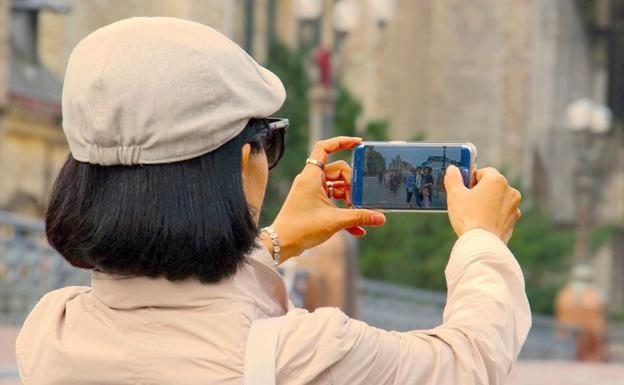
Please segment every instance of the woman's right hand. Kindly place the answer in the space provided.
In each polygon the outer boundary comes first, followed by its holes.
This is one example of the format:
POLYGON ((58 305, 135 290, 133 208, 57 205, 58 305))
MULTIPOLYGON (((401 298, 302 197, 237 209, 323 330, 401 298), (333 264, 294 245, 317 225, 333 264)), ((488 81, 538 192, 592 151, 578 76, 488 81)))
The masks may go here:
POLYGON ((459 236, 474 228, 480 228, 491 232, 499 237, 503 242, 507 243, 511 237, 515 225, 521 215, 519 207, 521 196, 520 192, 508 184, 507 179, 494 168, 485 168, 476 171, 476 184, 471 190, 465 187, 461 174, 458 168, 454 166, 448 166, 444 182, 447 193, 448 216, 455 233, 459 236))
MULTIPOLYGON (((385 217, 383 213, 371 210, 347 208, 337 208, 327 195, 326 182, 333 182, 335 187, 334 198, 350 204, 351 167, 345 161, 339 161, 328 163, 330 154, 342 150, 351 149, 359 144, 363 139, 355 137, 336 137, 315 143, 310 157, 326 165, 323 169, 313 164, 306 164, 301 172, 295 179, 284 203, 272 226, 279 235, 281 247, 281 258, 282 262, 291 257, 299 254, 305 250, 316 246, 327 240, 338 231, 345 230, 356 236, 363 236, 366 232, 362 226, 382 226, 385 222, 385 217)), ((266 233, 261 233, 261 240, 270 251, 271 245, 266 233)))

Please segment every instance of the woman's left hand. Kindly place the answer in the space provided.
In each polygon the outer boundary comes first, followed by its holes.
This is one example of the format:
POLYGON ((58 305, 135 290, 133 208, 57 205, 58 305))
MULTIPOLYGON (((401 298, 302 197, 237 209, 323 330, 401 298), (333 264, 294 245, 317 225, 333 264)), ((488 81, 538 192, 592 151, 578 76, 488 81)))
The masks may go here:
MULTIPOLYGON (((330 154, 337 151, 353 148, 361 142, 362 138, 350 137, 337 137, 315 143, 310 157, 326 165, 323 169, 313 164, 306 164, 301 173, 295 178, 290 191, 283 205, 272 226, 279 235, 281 247, 281 262, 323 242, 339 231, 345 229, 355 236, 362 236, 367 233, 361 226, 379 226, 385 224, 385 217, 383 213, 371 210, 336 207, 328 197, 327 182, 331 182, 333 186, 333 195, 334 199, 344 200, 350 207, 351 167, 344 161, 338 161, 327 164, 330 154)), ((264 232, 260 238, 268 249, 272 250, 270 239, 264 232)))

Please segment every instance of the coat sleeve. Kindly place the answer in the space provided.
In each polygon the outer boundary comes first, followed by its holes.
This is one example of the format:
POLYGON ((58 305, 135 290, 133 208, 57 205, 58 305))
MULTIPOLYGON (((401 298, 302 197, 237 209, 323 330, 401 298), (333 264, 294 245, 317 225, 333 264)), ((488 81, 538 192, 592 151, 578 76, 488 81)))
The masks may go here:
POLYGON ((443 384, 502 384, 519 352, 531 325, 530 309, 524 290, 524 279, 519 265, 504 243, 491 233, 480 229, 473 229, 462 236, 455 244, 445 272, 448 289, 447 303, 444 312, 442 325, 434 329, 405 332, 392 332, 378 329, 349 318, 337 309, 326 308, 310 313, 300 310, 287 313, 281 332, 277 355, 278 383, 300 384, 309 383, 355 384, 420 384, 424 385, 443 384))

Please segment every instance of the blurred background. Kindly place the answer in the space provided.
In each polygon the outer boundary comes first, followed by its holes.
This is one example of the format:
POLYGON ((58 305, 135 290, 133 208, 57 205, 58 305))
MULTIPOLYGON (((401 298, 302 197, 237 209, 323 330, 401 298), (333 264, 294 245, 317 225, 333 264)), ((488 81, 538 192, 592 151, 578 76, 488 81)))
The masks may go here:
MULTIPOLYGON (((44 241, 42 219, 55 175, 69 152, 61 128, 61 91, 66 62, 73 47, 91 31, 115 21, 132 16, 171 16, 197 21, 218 29, 278 75, 287 87, 288 99, 279 115, 290 118, 286 157, 272 173, 262 221, 270 224, 313 142, 333 135, 358 135, 370 140, 472 141, 479 150, 479 166, 498 166, 524 194, 523 214, 510 245, 525 272, 527 292, 534 312, 534 325, 517 366, 511 373, 509 384, 623 384, 624 369, 624 0, 101 0, 0 0, 0 384, 19 384, 13 356, 13 342, 21 321, 43 293, 61 286, 89 283, 89 273, 69 268, 44 241)), ((319 306, 338 306, 351 315, 379 327, 398 330, 427 329, 440 323, 445 299, 444 267, 455 237, 444 214, 391 214, 385 227, 372 230, 359 242, 342 233, 282 267, 294 303, 312 310, 319 306)))

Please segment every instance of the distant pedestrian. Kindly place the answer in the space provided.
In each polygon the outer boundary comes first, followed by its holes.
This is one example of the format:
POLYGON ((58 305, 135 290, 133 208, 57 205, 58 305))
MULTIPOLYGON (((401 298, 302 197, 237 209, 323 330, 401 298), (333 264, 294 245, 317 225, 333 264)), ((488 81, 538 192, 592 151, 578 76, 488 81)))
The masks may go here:
POLYGON ((415 177, 413 174, 409 174, 406 179, 406 203, 408 203, 412 208, 411 199, 415 192, 415 177))
POLYGON ((416 202, 417 207, 421 207, 423 202, 422 185, 423 176, 422 173, 422 167, 417 167, 416 170, 415 182, 416 202))
POLYGON ((422 185, 421 189, 423 196, 423 208, 431 208, 432 198, 432 190, 434 182, 434 178, 431 174, 432 168, 427 166, 423 168, 424 174, 422 180, 422 185))

